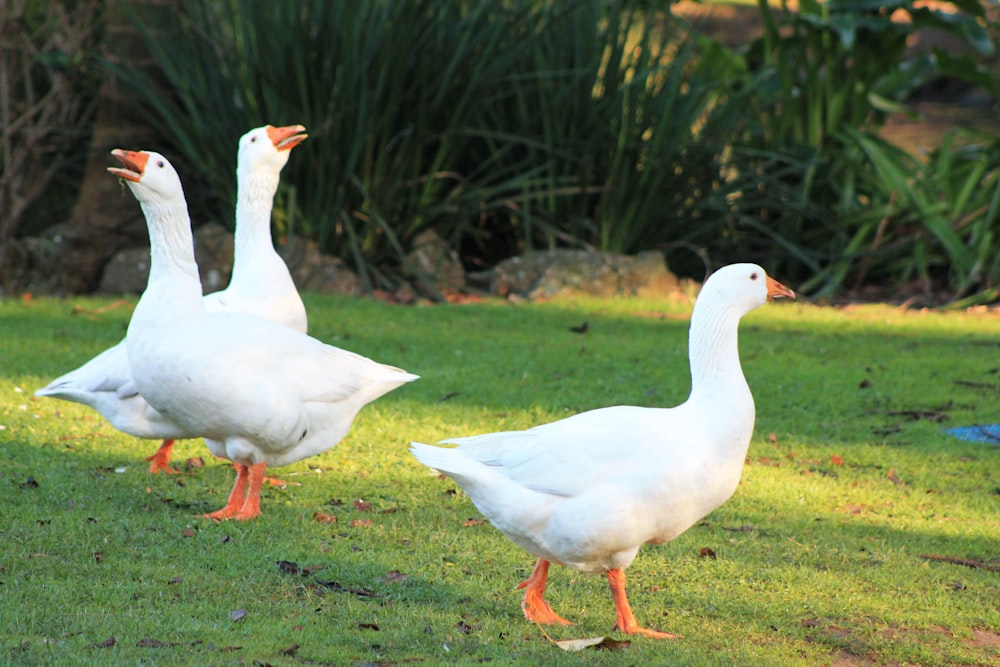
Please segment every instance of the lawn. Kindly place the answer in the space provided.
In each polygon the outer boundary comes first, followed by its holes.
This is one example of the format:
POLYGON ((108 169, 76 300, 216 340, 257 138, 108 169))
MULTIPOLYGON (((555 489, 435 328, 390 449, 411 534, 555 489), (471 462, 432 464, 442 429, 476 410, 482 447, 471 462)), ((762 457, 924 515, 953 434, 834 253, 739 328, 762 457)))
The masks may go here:
POLYGON ((144 460, 159 444, 119 434, 84 406, 31 396, 34 390, 120 339, 134 303, 102 299, 5 299, 0 307, 0 664, 35 665, 543 665, 1000 665, 1000 446, 954 439, 943 431, 952 426, 1000 422, 1000 317, 994 313, 906 312, 884 306, 822 308, 803 303, 769 304, 744 318, 740 338, 743 366, 757 402, 757 426, 740 487, 729 502, 672 543, 644 546, 629 572, 630 598, 640 623, 683 635, 675 641, 629 638, 610 630, 615 615, 604 579, 554 566, 547 596, 554 609, 577 625, 541 629, 523 619, 514 585, 528 575, 535 560, 486 523, 451 481, 436 476, 409 456, 407 442, 530 426, 595 407, 621 403, 667 407, 685 399, 689 385, 686 345, 689 302, 624 300, 512 305, 504 302, 411 307, 306 294, 312 335, 423 376, 364 409, 346 440, 325 454, 273 471, 289 484, 265 490, 257 521, 214 523, 196 516, 223 506, 234 476, 229 464, 212 458, 200 441, 183 441, 174 450, 178 475, 150 475, 144 460), (570 654, 548 641, 605 636, 630 643, 570 654))

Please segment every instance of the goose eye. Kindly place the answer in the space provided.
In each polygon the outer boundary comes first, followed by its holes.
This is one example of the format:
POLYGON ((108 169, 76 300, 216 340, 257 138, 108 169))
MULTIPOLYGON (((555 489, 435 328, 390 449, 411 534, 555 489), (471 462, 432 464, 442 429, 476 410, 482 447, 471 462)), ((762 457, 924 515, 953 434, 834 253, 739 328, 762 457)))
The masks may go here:
POLYGON ((251 144, 252 143, 254 143, 257 141, 257 137, 256 136, 252 136, 250 139, 251 144))
POLYGON ((756 281, 758 279, 758 275, 757 272, 753 272, 750 276, 750 278, 752 281, 756 281))
POLYGON ((164 168, 165 165, 163 161, 161 160, 159 161, 157 161, 157 166, 160 168, 164 168))

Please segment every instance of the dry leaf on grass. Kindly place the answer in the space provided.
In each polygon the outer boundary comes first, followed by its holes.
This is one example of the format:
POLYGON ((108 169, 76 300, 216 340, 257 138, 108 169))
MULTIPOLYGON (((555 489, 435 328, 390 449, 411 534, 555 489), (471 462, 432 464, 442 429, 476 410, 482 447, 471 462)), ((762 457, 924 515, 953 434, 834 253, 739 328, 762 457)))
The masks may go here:
POLYGON ((370 502, 358 499, 353 502, 354 507, 357 511, 364 512, 370 512, 373 510, 373 506, 370 502))
POLYGON ((295 562, 283 560, 278 560, 276 564, 280 572, 293 575, 301 575, 305 574, 305 570, 302 568, 295 562))
POLYGON ((396 569, 388 571, 383 577, 377 578, 377 581, 382 581, 390 583, 399 583, 407 580, 407 575, 396 569))
POLYGON ((554 640, 545 630, 542 626, 536 623, 535 625, 549 642, 555 645, 565 651, 572 652, 580 651, 588 649, 601 650, 619 650, 627 648, 631 646, 631 641, 627 640, 620 641, 611 639, 603 636, 599 637, 563 640, 554 640))
POLYGON ((593 638, 562 640, 552 640, 553 643, 564 651, 581 651, 586 649, 603 650, 621 650, 629 647, 632 643, 627 640, 623 641, 615 640, 605 637, 593 637, 593 638))

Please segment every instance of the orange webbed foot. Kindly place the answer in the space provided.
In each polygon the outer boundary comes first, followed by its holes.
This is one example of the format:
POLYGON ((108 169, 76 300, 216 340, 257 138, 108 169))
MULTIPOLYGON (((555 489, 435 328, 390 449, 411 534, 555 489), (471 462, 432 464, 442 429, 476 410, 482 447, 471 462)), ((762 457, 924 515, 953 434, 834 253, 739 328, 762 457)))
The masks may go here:
POLYGON ((525 589, 525 595, 521 605, 525 617, 530 621, 541 624, 550 624, 573 625, 570 621, 559 616, 548 604, 544 599, 544 592, 546 587, 549 562, 543 559, 539 559, 531 575, 524 581, 517 585, 516 589, 525 589))
POLYGON ((657 639, 676 639, 681 637, 680 635, 654 630, 649 628, 641 627, 637 625, 629 628, 625 628, 619 627, 616 623, 615 629, 627 634, 636 634, 657 639))
POLYGON ((227 503, 224 507, 217 511, 202 515, 202 517, 218 521, 237 518, 248 498, 247 489, 250 476, 250 470, 246 465, 240 464, 234 464, 237 474, 233 488, 229 496, 227 503))
POLYGON ((150 462, 150 473, 155 474, 161 472, 169 474, 179 474, 179 472, 169 466, 172 451, 175 441, 169 439, 163 441, 157 451, 151 456, 145 459, 150 462))
POLYGON ((639 626, 628 602, 625 590, 625 574, 623 569, 611 569, 606 574, 611 590, 616 613, 616 620, 615 629, 627 634, 637 634, 657 639, 675 639, 681 636, 639 626))
POLYGON ((541 595, 533 591, 527 591, 521 605, 526 618, 530 621, 541 624, 548 624, 573 625, 572 622, 558 615, 548 604, 541 595))

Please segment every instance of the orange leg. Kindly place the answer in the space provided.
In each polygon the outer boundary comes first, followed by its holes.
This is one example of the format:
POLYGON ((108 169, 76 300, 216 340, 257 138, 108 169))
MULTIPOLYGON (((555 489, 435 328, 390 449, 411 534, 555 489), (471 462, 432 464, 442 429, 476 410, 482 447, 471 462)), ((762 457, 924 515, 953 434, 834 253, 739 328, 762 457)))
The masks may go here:
POLYGON ((247 495, 239 511, 233 518, 240 520, 249 520, 257 517, 261 515, 260 504, 260 494, 262 485, 265 479, 266 463, 262 462, 249 467, 249 477, 247 495))
POLYGON ((232 518, 238 515, 247 499, 247 488, 250 471, 247 465, 240 464, 234 464, 237 474, 236 480, 226 505, 221 509, 215 512, 205 514, 203 517, 218 520, 222 520, 232 518))
POLYGON ((176 441, 172 439, 164 439, 157 451, 151 456, 145 459, 150 462, 150 473, 164 472, 171 474, 178 474, 178 471, 168 466, 172 450, 176 441))
POLYGON ((549 566, 549 561, 539 558, 531 575, 524 581, 517 585, 517 589, 525 589, 525 595, 521 605, 525 616, 528 620, 542 624, 549 624, 556 623, 564 625, 572 625, 572 623, 556 614, 544 599, 544 594, 549 566))
MULTIPOLYGON (((287 484, 284 480, 275 477, 265 476, 263 479, 263 484, 267 484, 267 485, 281 488, 285 488, 287 484)), ((234 467, 238 465, 234 463, 234 467)))
POLYGON ((675 639, 678 635, 657 631, 639 626, 628 602, 625 589, 626 580, 624 570, 620 569, 612 569, 607 571, 607 577, 611 590, 616 613, 616 628, 627 634, 638 634, 659 639, 675 639))

